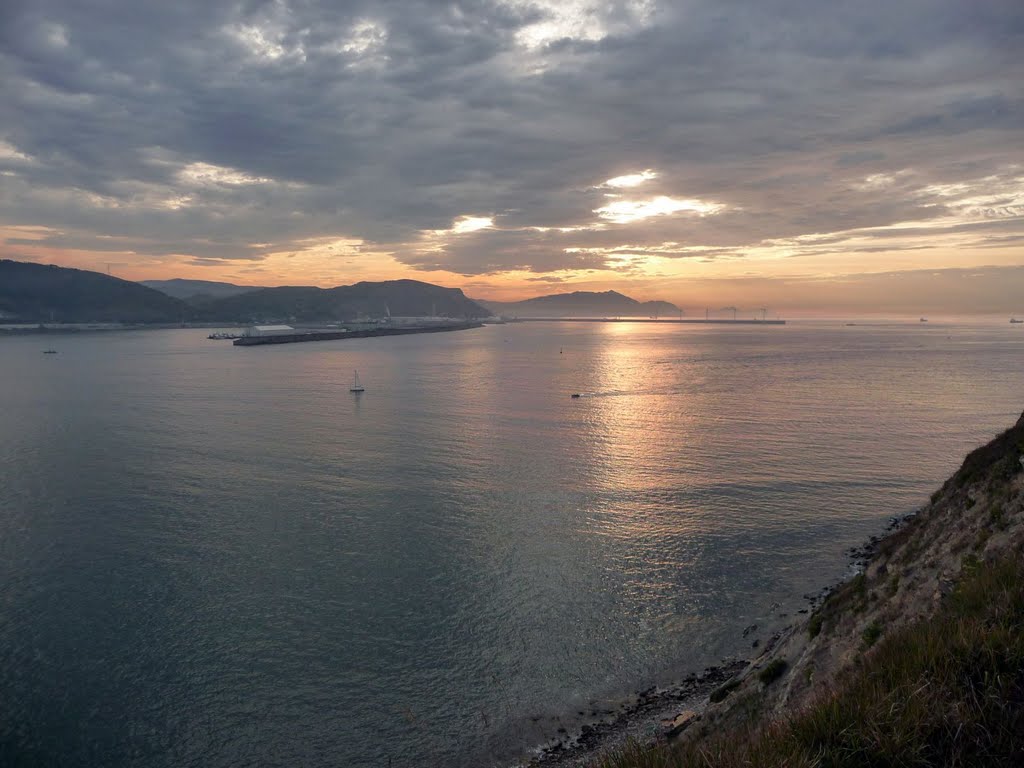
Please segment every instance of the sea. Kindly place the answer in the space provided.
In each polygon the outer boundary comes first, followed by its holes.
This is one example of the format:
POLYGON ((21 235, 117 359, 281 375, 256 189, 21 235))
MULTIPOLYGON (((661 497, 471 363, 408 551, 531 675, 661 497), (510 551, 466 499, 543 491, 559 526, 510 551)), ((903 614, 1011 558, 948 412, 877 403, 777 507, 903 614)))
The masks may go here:
POLYGON ((612 323, 516 323, 448 333, 241 348, 194 329, 0 337, 0 764, 66 766, 338 766, 392 768, 503 766, 647 685, 663 685, 750 651, 808 607, 806 597, 850 573, 849 549, 922 505, 969 451, 1012 424, 1024 408, 1024 327, 1001 320, 793 322, 781 327, 612 323), (348 392, 357 369, 366 392, 348 392))

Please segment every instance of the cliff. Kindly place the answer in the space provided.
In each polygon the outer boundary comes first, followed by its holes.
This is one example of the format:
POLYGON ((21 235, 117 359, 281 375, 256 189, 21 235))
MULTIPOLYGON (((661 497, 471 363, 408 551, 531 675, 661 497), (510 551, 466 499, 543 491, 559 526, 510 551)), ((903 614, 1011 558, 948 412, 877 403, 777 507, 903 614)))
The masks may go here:
POLYGON ((863 571, 829 593, 806 618, 776 637, 762 653, 671 724, 678 737, 652 745, 630 745, 588 765, 612 768, 693 768, 902 765, 927 766, 965 765, 1024 766, 1024 414, 1015 426, 967 456, 960 469, 934 494, 927 506, 862 551, 863 571))

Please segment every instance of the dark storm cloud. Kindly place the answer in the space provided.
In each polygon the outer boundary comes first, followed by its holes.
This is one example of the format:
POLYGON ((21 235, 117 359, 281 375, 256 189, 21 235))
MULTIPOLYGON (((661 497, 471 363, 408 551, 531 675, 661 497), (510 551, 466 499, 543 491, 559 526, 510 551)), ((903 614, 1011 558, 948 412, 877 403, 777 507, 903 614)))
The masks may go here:
MULTIPOLYGON (((269 248, 290 249, 306 238, 352 236, 380 246, 414 268, 481 274, 517 269, 539 272, 621 266, 598 249, 678 243, 663 256, 695 258, 693 248, 740 249, 773 239, 941 219, 957 213, 957 199, 933 186, 1015 173, 1009 166, 1024 163, 1020 126, 1024 124, 1024 6, 1016 0, 830 4, 795 0, 576 4, 591 11, 537 36, 567 3, 253 1, 240 4, 190 0, 168 3, 25 1, 2 4, 0 29, 0 223, 48 225, 54 247, 115 248, 121 245, 142 255, 191 254, 200 262, 260 258, 269 248), (590 230, 611 193, 638 200, 660 195, 722 204, 719 215, 674 214, 590 230), (495 228, 452 237, 428 251, 419 240, 421 230, 445 230, 461 215, 495 216, 495 228), (633 190, 598 188, 605 178, 655 168, 659 177, 633 190), (202 175, 212 165, 233 176, 202 175)), ((1022 215, 1010 206, 1001 215, 1019 229, 1022 215)))

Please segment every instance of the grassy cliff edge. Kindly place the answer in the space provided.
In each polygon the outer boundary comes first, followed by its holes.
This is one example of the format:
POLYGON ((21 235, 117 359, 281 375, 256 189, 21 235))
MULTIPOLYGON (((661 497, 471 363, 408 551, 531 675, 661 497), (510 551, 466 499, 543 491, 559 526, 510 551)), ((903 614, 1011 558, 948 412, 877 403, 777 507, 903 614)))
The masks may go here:
POLYGON ((894 532, 876 542, 862 572, 834 590, 804 621, 791 627, 735 677, 717 689, 676 741, 623 748, 594 763, 601 768, 666 768, 848 766, 1024 766, 1024 414, 1013 427, 971 454, 921 511, 894 532))

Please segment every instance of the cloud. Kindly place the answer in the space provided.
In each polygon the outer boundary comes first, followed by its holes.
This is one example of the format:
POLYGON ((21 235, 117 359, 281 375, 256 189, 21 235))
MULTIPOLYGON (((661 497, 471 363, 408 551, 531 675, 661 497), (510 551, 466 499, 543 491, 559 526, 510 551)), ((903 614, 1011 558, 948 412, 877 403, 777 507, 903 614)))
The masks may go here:
POLYGON ((659 196, 655 198, 643 200, 615 200, 593 211, 602 218, 618 224, 627 224, 659 216, 667 216, 681 212, 693 213, 701 216, 715 214, 725 206, 715 203, 692 199, 678 199, 665 196, 659 196))
POLYGON ((937 319, 953 314, 995 314, 1004 322, 1007 315, 1024 314, 1024 302, 1016 288, 1024 279, 1024 266, 999 267, 982 266, 969 269, 917 269, 871 273, 852 272, 826 276, 807 275, 776 278, 757 276, 685 281, 675 288, 685 299, 676 300, 690 307, 697 307, 702 299, 709 296, 727 297, 739 306, 738 315, 744 316, 754 308, 762 305, 835 317, 856 313, 905 314, 938 313, 937 319))
POLYGON ((107 16, 73 0, 43 0, 5 5, 0 41, 0 224, 48 226, 53 248, 126 248, 140 261, 184 253, 202 264, 257 261, 317 238, 355 240, 413 270, 443 270, 469 276, 511 272, 562 277, 565 270, 635 270, 643 257, 661 260, 827 257, 830 251, 928 250, 923 240, 1009 248, 1024 231, 1024 148, 1019 139, 1024 116, 1024 6, 1012 0, 967 5, 957 0, 870 1, 839 6, 802 0, 558 2, 539 0, 437 3, 426 0, 223 4, 187 0, 163 4, 112 2, 107 16))

